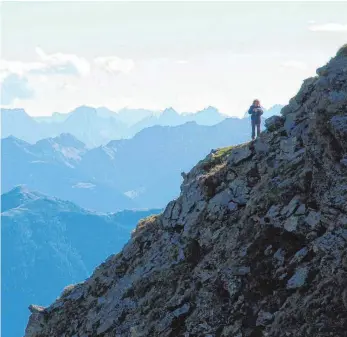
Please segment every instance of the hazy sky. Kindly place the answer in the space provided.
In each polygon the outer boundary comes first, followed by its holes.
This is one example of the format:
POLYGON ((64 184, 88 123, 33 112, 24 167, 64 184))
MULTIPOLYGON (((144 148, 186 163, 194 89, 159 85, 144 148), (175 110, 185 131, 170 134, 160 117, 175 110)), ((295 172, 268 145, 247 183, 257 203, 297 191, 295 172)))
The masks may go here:
POLYGON ((6 2, 1 4, 1 51, 0 78, 2 89, 2 106, 25 108, 30 115, 48 115, 55 111, 66 112, 79 105, 104 106, 114 109, 125 107, 161 109, 171 106, 181 112, 198 110, 210 105, 216 106, 222 113, 241 117, 254 98, 259 97, 266 108, 277 103, 284 104, 296 93, 304 79, 315 74, 315 69, 328 61, 342 44, 347 43, 347 2, 341 2, 105 2, 6 2))

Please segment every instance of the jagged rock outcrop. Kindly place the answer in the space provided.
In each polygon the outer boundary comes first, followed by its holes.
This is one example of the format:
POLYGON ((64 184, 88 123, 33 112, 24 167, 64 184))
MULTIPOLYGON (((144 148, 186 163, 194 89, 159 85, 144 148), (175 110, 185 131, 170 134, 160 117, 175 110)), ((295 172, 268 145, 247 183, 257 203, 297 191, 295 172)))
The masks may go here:
POLYGON ((69 289, 49 307, 33 310, 26 332, 26 337, 149 336, 229 336, 268 337, 329 336, 347 336, 347 75, 347 53, 340 50, 337 56, 317 71, 318 76, 305 80, 299 92, 282 111, 283 119, 274 119, 271 130, 265 132, 254 142, 215 151, 200 162, 184 177, 180 198, 169 203, 163 214, 143 220, 138 225, 129 242, 120 253, 111 257, 97 268, 92 276, 85 282, 69 289))

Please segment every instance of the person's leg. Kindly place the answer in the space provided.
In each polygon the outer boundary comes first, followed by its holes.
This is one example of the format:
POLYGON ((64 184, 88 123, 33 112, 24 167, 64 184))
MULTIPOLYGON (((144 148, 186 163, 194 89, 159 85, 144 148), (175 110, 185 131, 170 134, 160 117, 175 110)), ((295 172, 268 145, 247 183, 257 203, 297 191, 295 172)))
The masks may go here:
POLYGON ((260 123, 257 123, 257 137, 261 136, 260 135, 260 123))
POLYGON ((253 120, 251 121, 252 129, 252 140, 256 139, 255 138, 255 121, 253 120))

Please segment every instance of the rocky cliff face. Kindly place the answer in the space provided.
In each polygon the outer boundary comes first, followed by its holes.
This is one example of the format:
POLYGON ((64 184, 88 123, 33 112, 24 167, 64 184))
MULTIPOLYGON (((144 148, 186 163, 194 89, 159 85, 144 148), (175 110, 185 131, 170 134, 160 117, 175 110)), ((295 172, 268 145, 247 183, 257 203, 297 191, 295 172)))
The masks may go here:
POLYGON ((317 70, 318 76, 305 80, 299 92, 282 111, 282 115, 267 121, 267 129, 255 142, 215 151, 200 162, 188 174, 184 174, 180 198, 169 203, 163 214, 142 220, 123 250, 99 266, 87 281, 65 290, 57 301, 47 308, 30 306, 32 313, 26 332, 26 337, 149 336, 217 336, 253 337, 262 336, 347 336, 347 81, 347 47, 325 66, 317 70))

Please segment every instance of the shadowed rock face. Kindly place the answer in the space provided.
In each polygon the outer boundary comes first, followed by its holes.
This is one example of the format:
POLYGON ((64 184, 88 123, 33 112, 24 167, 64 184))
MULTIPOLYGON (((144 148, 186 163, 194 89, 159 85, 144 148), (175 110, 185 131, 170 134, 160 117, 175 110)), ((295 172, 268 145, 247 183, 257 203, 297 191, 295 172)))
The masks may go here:
POLYGON ((184 176, 180 198, 169 203, 163 214, 141 221, 129 242, 122 251, 101 264, 87 281, 65 291, 50 307, 33 310, 26 332, 26 337, 61 336, 190 336, 250 336, 292 337, 305 336, 346 336, 347 322, 347 134, 347 57, 342 52, 317 72, 319 76, 305 80, 299 92, 282 111, 283 117, 254 142, 232 148, 215 150, 184 176))

